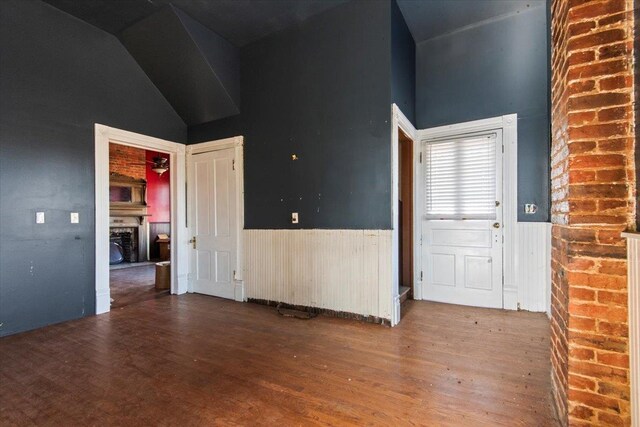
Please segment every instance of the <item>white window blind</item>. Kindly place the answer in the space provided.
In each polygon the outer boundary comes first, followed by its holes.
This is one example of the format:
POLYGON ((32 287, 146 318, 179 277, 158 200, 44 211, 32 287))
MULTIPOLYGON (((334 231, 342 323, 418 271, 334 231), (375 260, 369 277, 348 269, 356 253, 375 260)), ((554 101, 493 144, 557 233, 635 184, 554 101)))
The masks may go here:
POLYGON ((453 140, 427 142, 426 147, 425 172, 426 188, 426 215, 428 219, 450 219, 454 220, 469 219, 479 219, 490 220, 496 218, 496 134, 486 135, 453 140))

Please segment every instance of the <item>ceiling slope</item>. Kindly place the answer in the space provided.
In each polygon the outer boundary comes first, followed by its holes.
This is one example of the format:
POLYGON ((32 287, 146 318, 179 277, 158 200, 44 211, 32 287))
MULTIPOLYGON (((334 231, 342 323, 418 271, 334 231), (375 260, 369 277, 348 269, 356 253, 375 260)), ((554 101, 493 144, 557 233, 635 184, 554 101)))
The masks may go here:
POLYGON ((180 10, 170 5, 131 26, 122 32, 122 42, 141 67, 188 126, 223 118, 238 114, 240 110, 239 52, 233 45, 180 10))

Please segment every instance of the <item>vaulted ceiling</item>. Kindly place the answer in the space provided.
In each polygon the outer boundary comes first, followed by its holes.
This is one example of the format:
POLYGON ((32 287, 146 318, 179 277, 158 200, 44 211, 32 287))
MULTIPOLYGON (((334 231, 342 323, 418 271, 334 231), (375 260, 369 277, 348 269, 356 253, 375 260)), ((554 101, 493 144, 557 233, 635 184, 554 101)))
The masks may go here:
POLYGON ((398 0, 398 4, 416 43, 446 34, 473 25, 498 18, 503 16, 522 12, 530 8, 546 5, 546 0, 398 0))
MULTIPOLYGON (((380 1, 376 0, 43 0, 56 7, 118 37, 187 125, 194 125, 231 116, 240 113, 240 48, 268 35, 296 25, 315 15, 350 1, 380 1)), ((546 4, 546 0, 397 0, 416 43, 473 25, 517 13, 546 4)))
POLYGON ((171 4, 192 17, 236 46, 241 47, 265 36, 301 22, 314 15, 346 2, 348 0, 118 0, 44 0, 50 4, 64 11, 117 36, 125 29, 171 4))

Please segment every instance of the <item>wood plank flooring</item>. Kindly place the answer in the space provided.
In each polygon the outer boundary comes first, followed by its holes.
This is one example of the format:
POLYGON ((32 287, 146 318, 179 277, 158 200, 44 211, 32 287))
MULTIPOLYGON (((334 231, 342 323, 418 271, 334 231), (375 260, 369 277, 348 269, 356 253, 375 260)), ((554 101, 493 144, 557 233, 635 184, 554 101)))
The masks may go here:
POLYGON ((278 316, 274 308, 190 294, 149 300, 104 314, 0 339, 0 425, 258 425, 281 426, 313 425, 556 426, 550 403, 549 325, 545 315, 408 301, 402 323, 394 328, 320 316, 308 321, 278 316))
POLYGON ((113 301, 110 308, 114 309, 119 308, 147 300, 168 296, 171 292, 168 290, 155 290, 155 264, 146 265, 122 269, 110 270, 110 290, 113 301))

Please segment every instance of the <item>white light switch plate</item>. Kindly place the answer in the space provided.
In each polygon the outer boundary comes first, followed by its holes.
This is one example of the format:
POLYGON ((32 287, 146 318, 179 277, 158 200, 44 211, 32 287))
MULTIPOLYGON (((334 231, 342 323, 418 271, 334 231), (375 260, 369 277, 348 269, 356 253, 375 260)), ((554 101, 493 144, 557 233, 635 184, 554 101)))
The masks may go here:
POLYGON ((45 213, 43 212, 36 212, 36 224, 44 224, 45 222, 45 213))
POLYGON ((293 212, 291 217, 291 221, 293 224, 297 224, 298 222, 298 214, 297 212, 293 212))
POLYGON ((76 224, 79 223, 79 213, 75 212, 71 212, 70 215, 70 221, 72 224, 76 224))

